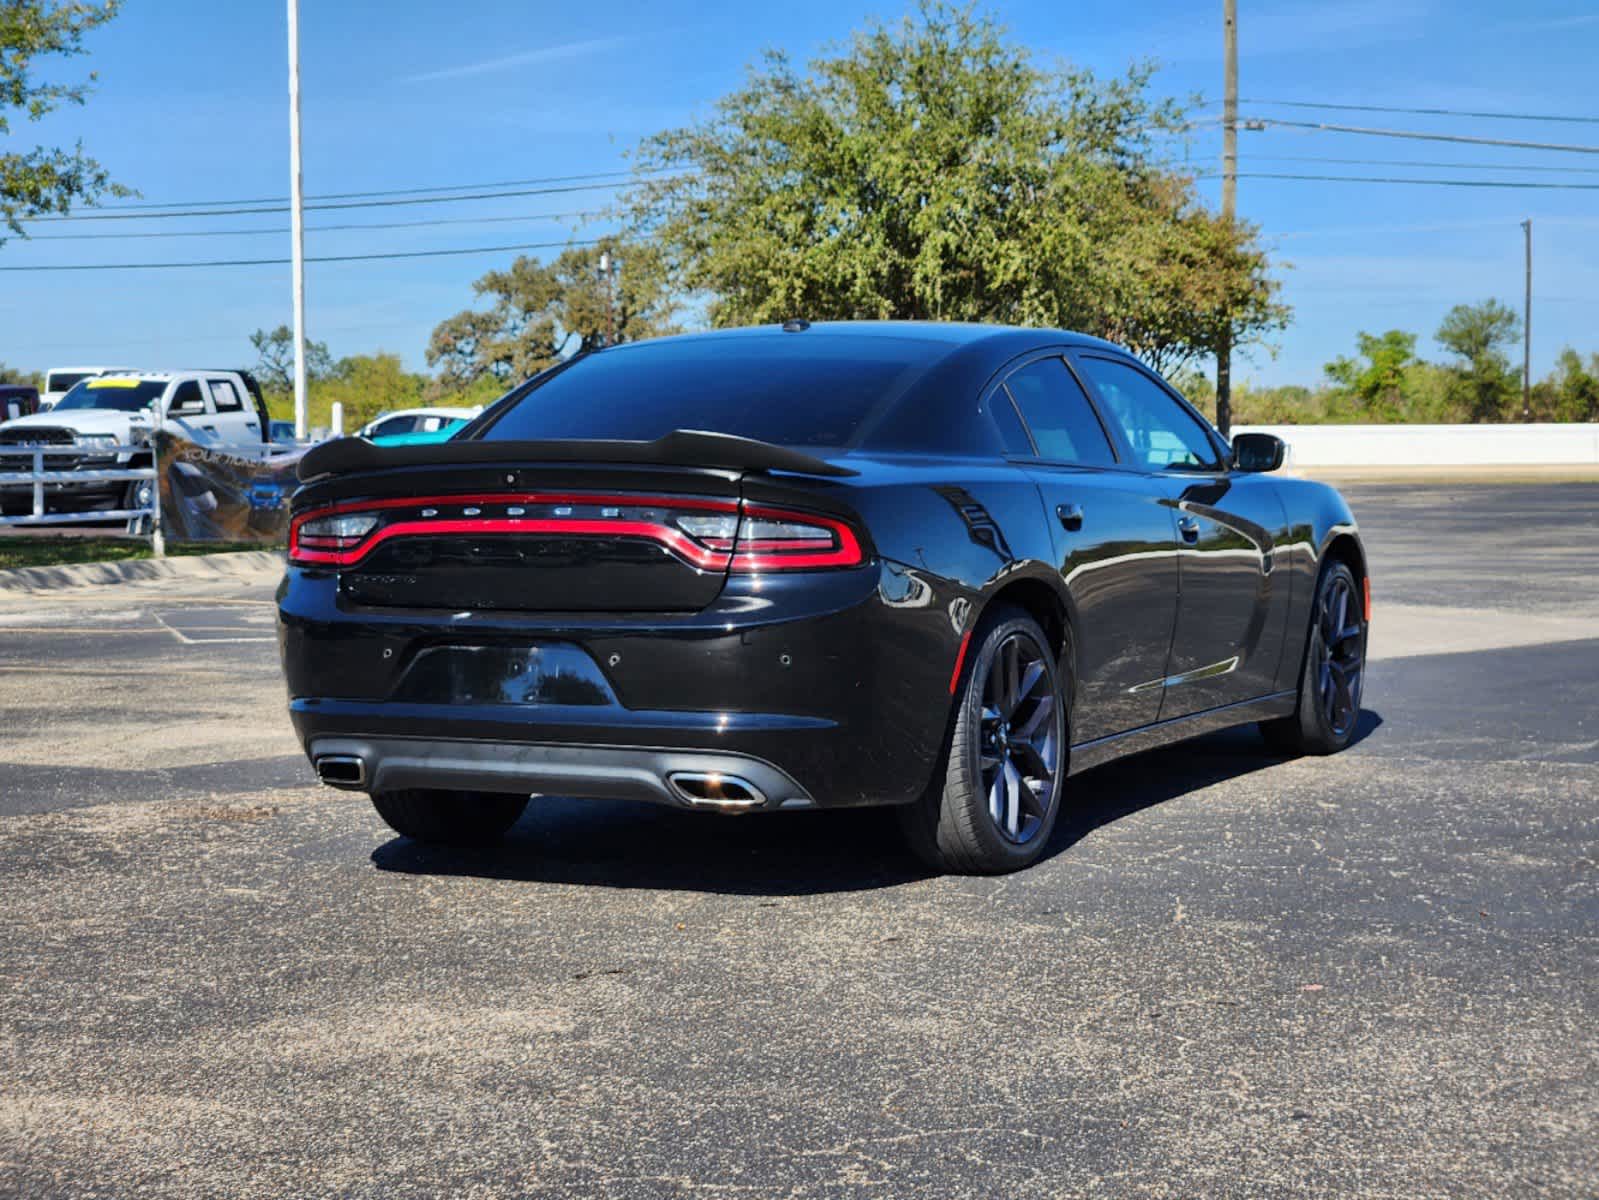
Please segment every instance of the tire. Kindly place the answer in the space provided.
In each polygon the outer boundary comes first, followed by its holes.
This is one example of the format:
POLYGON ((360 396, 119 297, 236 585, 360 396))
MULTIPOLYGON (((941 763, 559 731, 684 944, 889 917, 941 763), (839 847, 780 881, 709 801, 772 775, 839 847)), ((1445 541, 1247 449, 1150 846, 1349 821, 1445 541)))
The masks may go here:
MULTIPOLYGON (((150 491, 155 484, 150 480, 131 480, 127 485, 117 506, 125 510, 133 510, 148 506, 150 491)), ((147 534, 150 528, 150 518, 147 514, 142 516, 127 518, 127 531, 132 534, 147 534)))
POLYGON ((1358 729, 1368 627, 1359 585, 1348 564, 1332 559, 1322 567, 1313 603, 1295 713, 1289 716, 1259 723, 1261 734, 1273 748, 1291 755, 1325 755, 1338 752, 1350 745, 1358 729))
POLYGON ((1032 865, 1043 853, 1059 813, 1066 766, 1066 680, 1042 628, 1025 612, 1007 606, 986 615, 972 636, 947 745, 931 785, 922 797, 896 811, 903 833, 912 853, 937 872, 996 875, 1032 865))
POLYGON ((496 843, 521 815, 528 801, 527 796, 482 792, 427 789, 406 789, 372 794, 370 798, 379 815, 395 832, 423 843, 456 846, 481 846, 496 843))

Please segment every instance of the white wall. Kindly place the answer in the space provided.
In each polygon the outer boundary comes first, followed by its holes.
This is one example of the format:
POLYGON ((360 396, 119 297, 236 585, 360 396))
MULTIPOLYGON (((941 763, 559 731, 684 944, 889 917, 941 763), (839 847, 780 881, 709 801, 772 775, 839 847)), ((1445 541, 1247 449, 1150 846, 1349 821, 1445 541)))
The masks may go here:
POLYGON ((1247 431, 1273 433, 1290 445, 1288 464, 1301 467, 1332 466, 1459 466, 1464 465, 1599 464, 1599 424, 1389 425, 1314 425, 1234 426, 1234 433, 1247 431))

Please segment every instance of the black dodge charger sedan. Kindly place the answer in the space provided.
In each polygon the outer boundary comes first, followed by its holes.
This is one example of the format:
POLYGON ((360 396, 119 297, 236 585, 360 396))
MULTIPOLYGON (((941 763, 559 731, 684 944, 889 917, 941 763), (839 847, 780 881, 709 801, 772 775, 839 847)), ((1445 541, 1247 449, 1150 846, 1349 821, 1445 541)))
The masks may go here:
POLYGON ((893 804, 913 849, 937 869, 992 873, 1026 866, 1041 854, 1076 773, 1126 754, 1251 721, 1281 750, 1328 754, 1351 741, 1359 715, 1369 603, 1365 558, 1349 508, 1331 487, 1275 475, 1284 445, 1263 434, 1226 441, 1159 376, 1113 344, 1070 333, 970 325, 798 322, 635 343, 578 356, 522 384, 443 444, 387 447, 341 438, 306 454, 292 505, 289 567, 279 592, 280 640, 295 726, 322 781, 366 793, 394 830, 419 840, 481 843, 505 832, 533 794, 631 798, 724 813, 893 804))

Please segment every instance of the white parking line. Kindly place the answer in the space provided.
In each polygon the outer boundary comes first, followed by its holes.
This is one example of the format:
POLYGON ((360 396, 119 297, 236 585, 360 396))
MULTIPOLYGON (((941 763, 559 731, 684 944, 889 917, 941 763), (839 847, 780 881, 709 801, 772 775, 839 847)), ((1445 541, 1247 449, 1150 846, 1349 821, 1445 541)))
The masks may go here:
POLYGON ((184 645, 205 645, 271 642, 277 640, 271 636, 254 636, 207 638, 192 638, 170 624, 159 614, 150 613, 151 618, 184 645))

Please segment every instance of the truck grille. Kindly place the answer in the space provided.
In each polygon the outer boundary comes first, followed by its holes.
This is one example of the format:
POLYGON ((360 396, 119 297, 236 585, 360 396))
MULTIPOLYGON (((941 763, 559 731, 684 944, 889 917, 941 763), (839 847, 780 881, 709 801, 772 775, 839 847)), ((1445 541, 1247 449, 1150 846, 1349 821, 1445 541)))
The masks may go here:
POLYGON ((53 427, 27 427, 16 429, 0 429, 0 445, 17 446, 50 445, 72 445, 76 442, 73 432, 69 429, 53 427))

